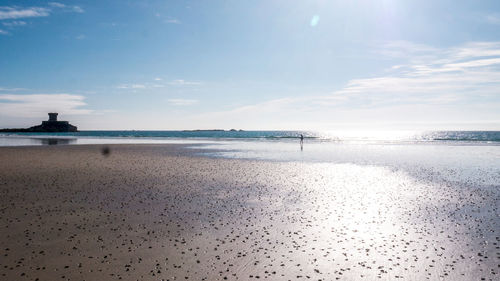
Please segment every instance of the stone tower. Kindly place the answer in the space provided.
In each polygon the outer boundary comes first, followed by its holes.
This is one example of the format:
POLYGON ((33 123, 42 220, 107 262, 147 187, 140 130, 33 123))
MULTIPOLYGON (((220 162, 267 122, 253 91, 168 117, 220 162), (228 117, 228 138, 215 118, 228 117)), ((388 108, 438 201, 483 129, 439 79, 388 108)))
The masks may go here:
POLYGON ((42 121, 42 124, 40 125, 29 128, 28 130, 32 132, 77 132, 77 127, 72 125, 67 121, 58 121, 57 119, 58 113, 48 113, 49 117, 49 121, 42 121))
POLYGON ((48 113, 49 117, 49 120, 47 121, 52 122, 57 122, 57 119, 58 113, 48 113))
POLYGON ((29 128, 23 129, 0 129, 0 132, 78 132, 77 127, 72 125, 67 121, 58 121, 57 119, 58 113, 48 113, 49 117, 49 121, 42 121, 42 125, 33 126, 29 128))

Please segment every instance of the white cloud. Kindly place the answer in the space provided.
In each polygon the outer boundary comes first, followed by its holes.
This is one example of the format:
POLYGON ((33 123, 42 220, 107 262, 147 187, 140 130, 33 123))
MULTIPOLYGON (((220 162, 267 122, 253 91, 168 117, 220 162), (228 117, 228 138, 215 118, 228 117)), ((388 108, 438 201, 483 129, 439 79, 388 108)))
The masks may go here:
POLYGON ((172 18, 168 18, 170 19, 165 19, 164 21, 165 23, 174 24, 181 24, 181 23, 178 19, 172 18))
POLYGON ((439 49, 429 46, 412 42, 401 40, 396 41, 392 41, 380 43, 375 49, 375 52, 389 58, 417 58, 426 57, 439 51, 439 49))
POLYGON ((79 13, 83 13, 85 12, 84 9, 79 6, 73 6, 72 9, 73 12, 79 13))
POLYGON ((163 79, 161 78, 154 78, 155 83, 132 84, 121 84, 116 87, 119 89, 125 89, 142 90, 160 88, 164 88, 168 86, 179 86, 177 87, 186 86, 190 86, 201 85, 201 83, 199 82, 191 81, 187 81, 180 79, 174 80, 164 83, 162 83, 163 79))
POLYGON ((173 80, 168 83, 169 85, 182 86, 196 85, 200 85, 202 83, 193 81, 187 81, 180 79, 175 79, 177 80, 173 80))
MULTIPOLYGON (((439 64, 456 62, 462 60, 471 59, 481 57, 496 57, 500 56, 500 42, 469 42, 459 46, 447 48, 437 48, 421 44, 418 44, 406 41, 392 41, 381 44, 375 50, 376 53, 385 57, 394 58, 407 59, 410 65, 417 66, 420 64, 439 64)), ((394 68, 400 68, 408 65, 398 65, 394 68)))
POLYGON ((270 125, 266 129, 294 128, 303 129, 319 129, 330 128, 336 124, 364 123, 366 125, 380 123, 403 123, 410 124, 423 123, 430 124, 447 122, 457 124, 481 123, 493 125, 495 121, 500 119, 500 42, 473 42, 450 48, 439 48, 399 41, 385 44, 384 55, 404 59, 407 63, 399 64, 383 74, 374 77, 353 79, 347 82, 345 86, 329 94, 313 94, 307 93, 300 97, 275 99, 235 108, 231 110, 201 114, 193 117, 192 122, 223 124, 228 127, 242 127, 261 129, 265 126, 270 125), (256 128, 254 124, 260 124, 261 128, 256 128))
MULTIPOLYGON (((26 21, 16 20, 14 19, 19 19, 41 17, 46 17, 56 10, 67 12, 83 13, 84 11, 81 7, 77 6, 68 6, 64 4, 57 2, 50 2, 47 7, 30 7, 8 6, 0 6, 0 20, 13 20, 15 21, 3 22, 2 21, 2 25, 12 29, 16 27, 27 25, 26 21)), ((5 35, 10 34, 8 31, 0 29, 0 35, 5 35)))
POLYGON ((356 79, 350 80, 344 88, 336 92, 333 96, 346 95, 351 100, 355 99, 379 103, 406 102, 446 101, 473 100, 480 95, 484 98, 498 96, 498 90, 500 86, 500 42, 472 42, 456 47, 445 49, 438 49, 419 46, 409 50, 407 46, 396 48, 392 46, 387 48, 389 54, 399 53, 397 49, 403 49, 408 55, 409 64, 399 66, 386 75, 372 78, 356 79), (448 97, 444 100, 437 97, 448 97), (454 95, 454 99, 449 98, 454 95), (397 51, 392 52, 393 48, 397 51))
POLYGON ((2 23, 3 25, 8 27, 23 26, 27 24, 25 21, 13 21, 9 22, 4 22, 2 23))
MULTIPOLYGON (((47 7, 30 7, 8 6, 0 6, 0 20, 11 20, 27 18, 46 17, 56 10, 68 12, 83 13, 84 11, 81 7, 77 6, 69 6, 61 3, 55 2, 50 2, 47 7)), ((12 21, 10 22, 3 22, 2 25, 10 27, 27 25, 25 21, 12 21)))
POLYGON ((491 24, 498 25, 500 25, 500 15, 498 14, 491 14, 486 16, 486 22, 487 22, 491 24))
POLYGON ((157 17, 160 21, 161 19, 164 23, 171 24, 181 24, 181 21, 175 18, 171 17, 166 17, 159 13, 155 13, 155 17, 157 17))
POLYGON ((118 89, 144 89, 148 87, 144 84, 122 84, 117 86, 118 89))
POLYGON ((48 112, 58 112, 64 114, 79 115, 92 113, 92 110, 81 108, 87 105, 84 101, 85 97, 77 95, 67 94, 34 94, 24 95, 0 94, 0 115, 15 117, 34 117, 46 114, 48 112))
POLYGON ((84 13, 85 11, 79 6, 69 6, 65 4, 57 2, 49 2, 48 5, 52 7, 62 9, 66 11, 74 12, 79 13, 84 13))
POLYGON ((142 84, 134 84, 130 85, 130 88, 135 89, 142 89, 146 88, 146 86, 142 84))
POLYGON ((15 7, 3 6, 5 7, 0 7, 0 20, 11 19, 27 18, 34 17, 44 17, 49 16, 50 12, 50 10, 46 8, 40 7, 31 7, 25 8, 15 7))
POLYGON ((199 102, 198 100, 192 99, 168 99, 168 102, 173 105, 178 106, 186 106, 195 104, 199 102))
POLYGON ((53 7, 60 8, 65 8, 66 6, 67 5, 57 2, 49 2, 48 5, 53 7))
POLYGON ((15 91, 19 91, 28 90, 25 88, 6 88, 0 87, 0 91, 11 91, 11 92, 15 91))
POLYGON ((82 40, 86 38, 87 37, 83 34, 81 34, 75 37, 77 40, 82 40))

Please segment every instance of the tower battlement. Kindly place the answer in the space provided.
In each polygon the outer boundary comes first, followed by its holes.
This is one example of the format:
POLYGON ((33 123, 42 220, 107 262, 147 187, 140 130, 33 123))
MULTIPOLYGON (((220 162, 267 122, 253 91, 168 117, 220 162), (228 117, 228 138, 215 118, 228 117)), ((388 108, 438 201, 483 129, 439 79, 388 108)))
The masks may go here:
POLYGON ((47 121, 52 122, 57 122, 57 119, 58 113, 48 113, 49 117, 49 120, 47 121))

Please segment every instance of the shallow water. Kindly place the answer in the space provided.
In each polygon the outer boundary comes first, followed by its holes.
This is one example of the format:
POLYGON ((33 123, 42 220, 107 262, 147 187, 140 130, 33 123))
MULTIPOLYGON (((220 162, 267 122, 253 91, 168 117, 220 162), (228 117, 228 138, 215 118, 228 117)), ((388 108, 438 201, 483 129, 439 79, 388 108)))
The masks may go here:
POLYGON ((173 131, 154 131, 128 130, 126 131, 86 131, 59 133, 0 133, 0 136, 7 137, 38 137, 42 136, 59 138, 63 137, 74 138, 105 138, 154 139, 170 139, 174 138, 183 139, 211 139, 262 140, 284 140, 297 139, 302 135, 309 140, 334 141, 421 141, 452 141, 461 142, 465 141, 480 142, 500 142, 500 131, 423 131, 401 130, 368 130, 320 131, 294 131, 290 130, 268 131, 216 130, 195 130, 173 131))
POLYGON ((500 145, 470 143, 466 144, 442 143, 372 143, 330 142, 318 142, 304 143, 302 150, 298 142, 271 142, 267 141, 255 142, 234 142, 218 143, 202 146, 216 151, 201 153, 215 157, 280 161, 290 161, 324 163, 347 163, 382 166, 398 169, 403 169, 412 174, 418 174, 420 169, 426 169, 428 174, 432 169, 434 174, 439 173, 439 177, 452 181, 480 185, 500 185, 500 145))
POLYGON ((114 137, 116 138, 108 137, 78 137, 62 135, 9 135, 9 136, 0 134, 0 147, 19 146, 31 146, 54 145, 77 145, 100 144, 180 144, 178 143, 187 144, 211 143, 214 141, 208 140, 186 139, 167 138, 169 139, 161 138, 126 138, 114 137))

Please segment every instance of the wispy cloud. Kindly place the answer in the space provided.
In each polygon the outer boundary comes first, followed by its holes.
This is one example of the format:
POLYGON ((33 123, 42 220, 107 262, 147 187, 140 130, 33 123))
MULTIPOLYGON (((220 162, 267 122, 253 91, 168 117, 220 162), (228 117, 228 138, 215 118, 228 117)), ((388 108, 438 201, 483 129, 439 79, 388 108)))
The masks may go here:
POLYGON ((163 15, 159 13, 155 13, 155 16, 159 19, 163 21, 164 23, 171 24, 181 24, 181 21, 176 18, 168 16, 163 16, 163 15))
POLYGON ((82 40, 86 38, 87 37, 83 34, 81 34, 75 37, 77 40, 82 40))
POLYGON ((3 25, 8 27, 23 26, 27 24, 25 21, 13 21, 9 22, 4 22, 2 23, 3 25))
POLYGON ((169 18, 164 20, 165 23, 174 24, 181 24, 181 21, 177 19, 173 18, 169 18))
MULTIPOLYGON (((43 17, 48 17, 52 13, 57 11, 78 13, 82 13, 85 11, 79 6, 71 6, 57 2, 51 2, 45 7, 31 7, 9 6, 0 6, 0 21, 4 21, 2 25, 10 29, 26 25, 28 24, 24 21, 16 19, 21 19, 43 17), (12 21, 5 21, 6 20, 14 20, 12 21)), ((0 34, 10 34, 6 31, 1 29, 0 34)))
POLYGON ((117 86, 118 89, 146 89, 147 87, 147 85, 143 84, 122 84, 117 86))
POLYGON ((486 22, 491 23, 489 24, 500 25, 500 14, 489 14, 491 15, 486 15, 485 18, 486 22))
POLYGON ((79 6, 73 5, 68 5, 58 2, 49 2, 48 5, 52 7, 62 9, 66 11, 79 13, 83 13, 85 12, 84 9, 79 6))
POLYGON ((50 9, 45 8, 41 7, 29 7, 25 8, 17 7, 3 6, 1 7, 0 8, 0 20, 13 19, 25 18, 38 17, 44 17, 49 16, 50 12, 50 9))
POLYGON ((83 13, 85 12, 84 9, 79 6, 73 6, 72 8, 73 12, 79 13, 83 13))
POLYGON ((180 79, 175 79, 177 80, 173 80, 167 83, 170 85, 181 86, 199 85, 201 84, 200 82, 192 81, 188 81, 180 79))
POLYGON ((12 92, 17 91, 23 91, 28 89, 24 88, 6 88, 0 87, 0 91, 8 91, 12 92))
POLYGON ((54 111, 65 114, 79 115, 80 114, 91 114, 93 110, 81 108, 87 105, 84 101, 85 97, 79 95, 65 94, 34 94, 24 95, 0 94, 0 115, 15 117, 34 117, 46 114, 48 112, 54 111))
POLYGON ((186 106, 195 104, 199 102, 198 100, 192 99, 168 99, 168 102, 173 105, 178 106, 186 106))
POLYGON ((168 86, 175 86, 179 87, 184 86, 194 86, 203 84, 200 82, 192 81, 188 81, 180 79, 162 82, 164 80, 161 78, 154 78, 155 83, 142 83, 124 84, 120 84, 115 88, 122 89, 142 90, 140 89, 144 90, 148 89, 148 90, 156 88, 164 88, 168 86))
POLYGON ((335 93, 332 97, 347 96, 350 100, 357 99, 361 101, 375 103, 412 102, 451 102, 471 100, 477 100, 478 94, 483 98, 492 98, 497 95, 500 84, 500 42, 471 42, 461 46, 444 49, 433 48, 419 45, 403 44, 388 44, 382 54, 406 54, 409 64, 399 65, 386 75, 372 78, 356 79, 349 81, 345 87, 335 93))
POLYGON ((58 2, 49 2, 48 5, 53 7, 62 8, 66 7, 66 5, 58 2))
POLYGON ((406 61, 377 76, 350 80, 341 88, 331 93, 316 94, 306 93, 302 96, 269 100, 254 104, 240 106, 230 110, 199 115, 197 120, 203 120, 217 124, 225 124, 232 122, 227 126, 234 126, 259 123, 266 124, 266 120, 271 120, 280 128, 311 128, 311 126, 326 126, 319 123, 342 123, 357 122, 366 124, 380 122, 405 122, 409 123, 426 122, 491 122, 500 119, 500 90, 500 42, 472 42, 449 48, 439 48, 408 42, 398 41, 385 44, 380 53, 384 56, 406 61), (249 115, 252 122, 247 121, 249 115))

